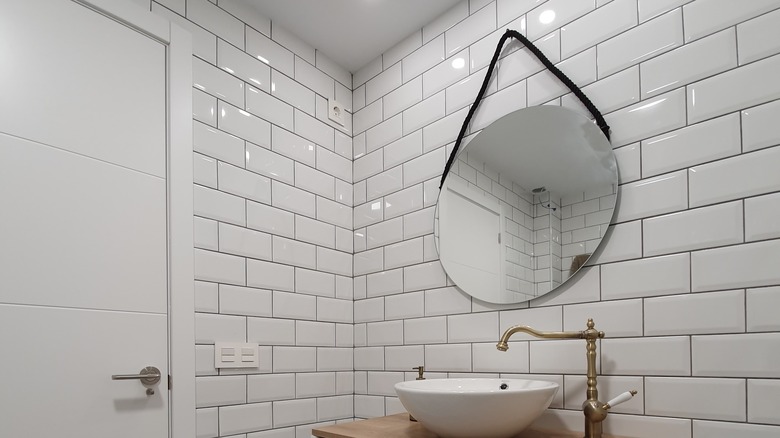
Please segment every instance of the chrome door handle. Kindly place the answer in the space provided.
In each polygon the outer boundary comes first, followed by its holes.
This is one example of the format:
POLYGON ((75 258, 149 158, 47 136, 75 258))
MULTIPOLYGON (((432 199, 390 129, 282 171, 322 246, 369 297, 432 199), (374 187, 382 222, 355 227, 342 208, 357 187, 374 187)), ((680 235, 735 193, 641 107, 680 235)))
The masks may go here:
POLYGON ((147 386, 154 385, 160 382, 161 378, 161 373, 159 369, 153 366, 148 366, 141 370, 139 374, 115 375, 111 376, 112 380, 140 380, 143 385, 147 386))

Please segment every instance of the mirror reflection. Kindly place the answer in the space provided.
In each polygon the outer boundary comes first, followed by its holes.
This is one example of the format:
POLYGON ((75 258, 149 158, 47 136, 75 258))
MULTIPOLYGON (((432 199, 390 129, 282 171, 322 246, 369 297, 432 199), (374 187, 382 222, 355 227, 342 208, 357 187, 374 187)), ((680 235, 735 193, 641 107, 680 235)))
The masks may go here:
POLYGON ((558 106, 536 106, 508 114, 484 129, 460 151, 447 176, 440 193, 435 216, 435 241, 444 269, 459 288, 478 299, 494 303, 517 303, 538 297, 555 289, 574 275, 597 248, 608 227, 614 210, 617 186, 617 168, 611 146, 599 128, 583 115, 558 106))

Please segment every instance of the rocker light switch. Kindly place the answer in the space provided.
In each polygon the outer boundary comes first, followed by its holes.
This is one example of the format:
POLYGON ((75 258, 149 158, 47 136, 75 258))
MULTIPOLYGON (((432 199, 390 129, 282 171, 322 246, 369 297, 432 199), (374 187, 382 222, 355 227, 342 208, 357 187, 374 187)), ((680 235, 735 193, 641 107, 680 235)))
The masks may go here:
POLYGON ((257 368, 259 364, 258 348, 256 344, 236 343, 226 343, 218 342, 215 346, 215 368, 257 368))

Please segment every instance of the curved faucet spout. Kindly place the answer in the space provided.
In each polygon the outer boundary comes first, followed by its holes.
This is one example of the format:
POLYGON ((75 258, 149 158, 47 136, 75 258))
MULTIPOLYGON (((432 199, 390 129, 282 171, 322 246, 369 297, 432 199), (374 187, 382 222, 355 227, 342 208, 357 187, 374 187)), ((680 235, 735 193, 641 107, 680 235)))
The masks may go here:
POLYGON ((501 337, 499 342, 496 346, 499 351, 507 351, 509 347, 508 345, 508 341, 511 336, 518 332, 526 333, 539 338, 550 339, 582 339, 586 337, 586 331, 573 331, 551 332, 539 331, 528 326, 520 325, 516 325, 506 330, 501 337))

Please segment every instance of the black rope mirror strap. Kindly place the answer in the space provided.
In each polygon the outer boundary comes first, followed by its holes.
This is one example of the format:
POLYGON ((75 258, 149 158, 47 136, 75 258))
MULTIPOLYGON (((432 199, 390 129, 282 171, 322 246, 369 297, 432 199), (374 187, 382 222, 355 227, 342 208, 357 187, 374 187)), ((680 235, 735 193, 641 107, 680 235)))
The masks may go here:
POLYGON ((475 100, 470 109, 462 125, 453 149, 448 159, 442 175, 439 188, 441 189, 448 173, 454 161, 469 124, 481 101, 487 89, 500 54, 506 41, 511 37, 516 39, 523 43, 543 64, 548 69, 562 82, 566 85, 569 89, 585 106, 594 118, 597 124, 609 141, 610 137, 610 129, 601 113, 579 87, 559 69, 527 38, 515 30, 507 29, 499 41, 486 73, 485 78, 475 100))

